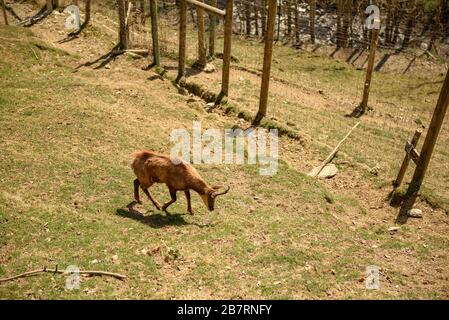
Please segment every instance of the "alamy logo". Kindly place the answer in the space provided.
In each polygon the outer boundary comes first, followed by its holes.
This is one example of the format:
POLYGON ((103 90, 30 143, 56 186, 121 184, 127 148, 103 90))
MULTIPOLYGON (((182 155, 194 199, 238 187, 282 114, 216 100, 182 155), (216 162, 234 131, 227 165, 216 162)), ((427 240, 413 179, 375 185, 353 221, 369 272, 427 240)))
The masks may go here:
POLYGON ((64 273, 66 273, 70 275, 66 278, 65 285, 66 289, 69 290, 79 290, 80 288, 80 270, 77 266, 71 265, 72 266, 68 266, 64 273))
POLYGON ((65 26, 67 30, 73 30, 78 31, 80 28, 80 8, 74 5, 69 5, 64 11, 64 13, 68 13, 69 17, 66 19, 65 26))
POLYGON ((380 288, 380 271, 379 267, 375 266, 368 266, 366 269, 366 274, 365 283, 366 289, 371 290, 379 290, 380 288))
POLYGON ((267 130, 254 128, 245 131, 238 129, 227 129, 223 131, 219 129, 208 129, 203 132, 201 122, 193 121, 192 136, 187 129, 176 129, 171 132, 171 142, 175 144, 171 149, 171 157, 174 164, 178 164, 182 160, 189 163, 198 164, 234 164, 241 165, 245 164, 245 154, 246 156, 246 163, 250 165, 259 165, 259 174, 265 176, 272 176, 276 174, 278 169, 278 129, 273 129, 268 132, 267 130))
POLYGON ((371 5, 366 8, 365 13, 370 15, 367 17, 366 22, 366 28, 370 30, 374 29, 379 30, 380 28, 380 10, 378 6, 374 5, 371 5))

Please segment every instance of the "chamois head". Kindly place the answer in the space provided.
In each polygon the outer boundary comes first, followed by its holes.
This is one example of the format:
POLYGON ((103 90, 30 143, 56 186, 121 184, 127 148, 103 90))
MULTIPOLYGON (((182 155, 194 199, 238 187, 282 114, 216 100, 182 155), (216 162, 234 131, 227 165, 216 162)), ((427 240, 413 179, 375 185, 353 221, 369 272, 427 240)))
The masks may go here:
POLYGON ((215 201, 216 197, 226 194, 229 192, 230 188, 229 186, 224 187, 222 186, 216 186, 208 188, 205 194, 201 195, 201 197, 203 201, 207 207, 209 211, 213 211, 214 209, 215 201))

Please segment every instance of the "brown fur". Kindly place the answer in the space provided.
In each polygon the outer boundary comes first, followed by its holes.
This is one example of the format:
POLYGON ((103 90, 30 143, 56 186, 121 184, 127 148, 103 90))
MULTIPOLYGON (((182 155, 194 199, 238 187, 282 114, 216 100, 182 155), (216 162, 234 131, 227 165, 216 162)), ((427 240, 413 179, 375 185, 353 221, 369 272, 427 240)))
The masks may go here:
POLYGON ((193 166, 183 161, 178 164, 173 163, 172 159, 168 156, 151 151, 141 151, 133 154, 134 159, 131 166, 137 178, 134 182, 134 194, 136 202, 141 203, 139 195, 139 186, 159 211, 161 207, 152 197, 148 190, 154 183, 163 183, 167 185, 171 196, 171 200, 162 206, 162 210, 166 211, 169 206, 178 200, 176 196, 177 191, 184 191, 187 201, 188 206, 187 211, 193 215, 190 199, 190 190, 196 191, 200 196, 210 211, 214 210, 215 197, 227 193, 229 188, 223 192, 217 192, 223 187, 212 187, 207 184, 193 166))

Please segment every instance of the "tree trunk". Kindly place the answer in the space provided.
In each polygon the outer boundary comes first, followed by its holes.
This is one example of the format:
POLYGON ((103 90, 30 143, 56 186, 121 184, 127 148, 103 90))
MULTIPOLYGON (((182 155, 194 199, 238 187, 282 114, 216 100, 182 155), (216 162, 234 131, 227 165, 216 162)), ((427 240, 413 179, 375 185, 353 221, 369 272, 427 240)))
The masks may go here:
POLYGON ((316 40, 316 34, 315 27, 316 17, 315 19, 316 13, 316 0, 309 0, 309 4, 310 10, 309 14, 310 16, 310 35, 311 43, 314 44, 315 44, 316 40))
POLYGON ((262 37, 265 37, 266 29, 266 18, 267 20, 266 11, 266 0, 261 0, 260 2, 262 7, 261 10, 261 33, 262 37))
MULTIPOLYGON (((210 13, 209 16, 209 57, 214 57, 215 55, 215 43, 216 31, 215 33, 217 19, 215 15, 210 13)), ((216 7, 217 5, 217 0, 209 0, 209 4, 212 6, 216 7)))
POLYGON ((0 3, 2 7, 2 9, 4 20, 5 25, 8 25, 8 21, 6 12, 6 8, 5 5, 6 7, 4 0, 0 0, 0 3))
POLYGON ((282 16, 282 0, 278 0, 278 7, 277 14, 278 18, 277 25, 277 37, 276 41, 279 41, 280 39, 281 20, 282 16))
POLYGON ((295 44, 298 45, 299 45, 300 41, 300 24, 299 13, 298 8, 299 0, 296 0, 294 4, 294 15, 295 25, 294 23, 295 29, 295 44))
POLYGON ((146 0, 140 0, 140 4, 141 18, 141 23, 143 27, 145 27, 146 17, 146 8, 145 4, 146 0))
POLYGON ((404 38, 403 42, 402 47, 405 48, 409 46, 414 27, 415 25, 417 8, 416 5, 416 0, 411 0, 408 5, 409 9, 409 13, 406 24, 406 28, 404 34, 404 38))
POLYGON ((393 13, 395 4, 395 0, 390 0, 387 4, 386 22, 385 35, 385 39, 384 43, 387 44, 391 44, 392 40, 393 26, 393 13))
POLYGON ((446 0, 439 0, 439 24, 440 24, 439 28, 442 32, 441 36, 442 36, 443 40, 447 35, 449 31, 449 10, 448 1, 446 0))
POLYGON ((85 11, 85 20, 83 24, 86 26, 89 24, 91 17, 91 0, 86 0, 85 11))
POLYGON ((251 7, 248 1, 247 3, 246 1, 244 9, 245 11, 245 22, 246 28, 245 26, 246 35, 251 35, 251 7))
POLYGON ((348 47, 349 30, 352 18, 352 0, 338 0, 337 3, 337 47, 344 47, 344 48, 348 47))
POLYGON ((285 6, 285 10, 287 17, 287 35, 290 37, 292 33, 292 8, 290 0, 286 2, 285 6))
POLYGON ((129 41, 129 30, 125 20, 126 20, 126 17, 128 5, 128 0, 117 0, 119 17, 119 48, 122 50, 126 50, 128 49, 129 41))
POLYGON ((337 23, 336 38, 336 42, 337 48, 339 48, 341 47, 342 29, 342 21, 341 12, 338 6, 337 8, 337 23))
POLYGON ((253 8, 254 13, 255 31, 255 35, 258 36, 259 36, 259 9, 258 7, 260 4, 258 0, 254 0, 254 8, 253 8))

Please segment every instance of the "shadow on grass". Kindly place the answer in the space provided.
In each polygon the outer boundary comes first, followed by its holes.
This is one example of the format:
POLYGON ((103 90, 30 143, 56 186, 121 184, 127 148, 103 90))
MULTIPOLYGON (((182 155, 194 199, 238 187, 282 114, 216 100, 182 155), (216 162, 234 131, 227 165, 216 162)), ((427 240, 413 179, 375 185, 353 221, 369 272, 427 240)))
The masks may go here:
POLYGON ((96 70, 100 69, 104 67, 110 62, 114 60, 117 56, 122 54, 116 51, 119 49, 119 44, 118 44, 115 46, 107 53, 92 61, 87 62, 80 65, 75 68, 75 70, 77 70, 83 67, 89 67, 95 64, 99 63, 99 65, 93 68, 96 70))
POLYGON ((191 223, 187 222, 184 218, 185 214, 166 214, 156 213, 148 216, 143 214, 135 209, 133 208, 136 204, 134 201, 124 208, 117 209, 116 214, 122 217, 132 219, 150 227, 155 228, 162 228, 170 226, 184 226, 193 225, 201 228, 208 227, 213 226, 209 224, 202 225, 195 223, 191 223))
POLYGON ((18 23, 17 22, 17 26, 29 27, 33 26, 33 25, 49 16, 50 14, 47 9, 46 5, 44 5, 39 11, 38 13, 31 17, 30 17, 23 19, 18 23))
POLYGON ((409 218, 408 214, 411 209, 413 209, 415 203, 418 197, 418 192, 413 193, 408 190, 405 193, 397 190, 393 190, 388 197, 390 202, 390 206, 394 208, 399 208, 399 212, 396 218, 395 223, 401 225, 406 224, 409 218))
POLYGON ((364 115, 364 113, 363 109, 360 104, 359 106, 356 107, 350 114, 346 114, 345 117, 350 118, 359 118, 364 115))

